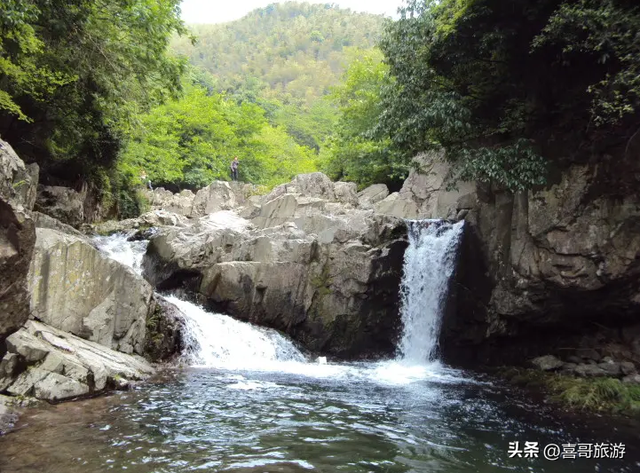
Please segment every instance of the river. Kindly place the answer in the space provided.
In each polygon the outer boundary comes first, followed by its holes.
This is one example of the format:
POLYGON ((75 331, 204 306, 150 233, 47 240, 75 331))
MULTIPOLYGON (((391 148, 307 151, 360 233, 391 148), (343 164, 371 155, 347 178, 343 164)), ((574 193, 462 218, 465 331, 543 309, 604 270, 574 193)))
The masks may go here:
MULTIPOLYGON (((640 472, 639 434, 621 422, 593 417, 570 417, 539 403, 485 375, 453 369, 442 364, 437 357, 437 335, 448 278, 455 264, 455 251, 461 228, 438 224, 412 226, 403 282, 403 317, 406 329, 395 360, 357 363, 333 363, 299 350, 292 341, 272 330, 254 327, 220 314, 210 314, 195 305, 171 296, 167 298, 181 309, 187 322, 190 350, 184 353, 182 366, 173 366, 132 390, 86 400, 41 407, 27 411, 13 433, 0 438, 0 472, 45 472, 58 473, 123 471, 132 472, 426 472, 461 473, 492 472, 640 472), (625 445, 624 458, 594 458, 597 449, 603 455, 602 444, 609 445, 608 455, 619 454, 621 445, 625 445), (548 444, 559 446, 562 458, 557 458, 548 444), (583 457, 570 459, 572 449, 583 457), (418 267, 427 258, 429 269, 418 267)), ((98 240, 104 252, 139 271, 145 243, 130 243, 120 236, 98 240)))

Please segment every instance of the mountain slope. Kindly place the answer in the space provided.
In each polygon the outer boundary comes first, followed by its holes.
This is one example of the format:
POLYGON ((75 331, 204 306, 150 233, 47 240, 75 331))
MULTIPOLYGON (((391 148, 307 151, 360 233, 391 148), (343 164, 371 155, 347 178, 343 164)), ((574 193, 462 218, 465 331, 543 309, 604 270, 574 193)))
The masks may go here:
POLYGON ((199 40, 193 46, 187 38, 176 39, 173 44, 174 51, 188 57, 191 63, 213 74, 217 81, 216 87, 220 90, 256 94, 307 107, 329 92, 330 87, 338 83, 343 72, 348 48, 373 48, 381 33, 384 20, 382 16, 354 12, 328 5, 289 2, 282 4, 274 4, 255 10, 240 20, 224 24, 212 25, 195 25, 190 28, 199 40))

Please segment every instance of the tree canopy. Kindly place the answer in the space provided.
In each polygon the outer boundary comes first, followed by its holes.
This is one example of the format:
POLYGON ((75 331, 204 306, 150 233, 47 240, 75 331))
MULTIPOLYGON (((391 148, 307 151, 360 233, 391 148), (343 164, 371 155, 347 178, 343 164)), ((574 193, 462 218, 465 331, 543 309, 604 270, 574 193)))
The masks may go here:
POLYGON ((425 149, 431 143, 445 147, 459 179, 495 180, 514 191, 544 182, 545 162, 576 159, 588 149, 613 145, 629 136, 638 127, 640 44, 637 34, 640 29, 640 11, 634 2, 622 0, 445 0, 438 2, 414 1, 409 3, 400 20, 390 26, 381 45, 398 87, 388 96, 383 125, 400 148, 413 151, 425 149))
POLYGON ((241 104, 220 94, 210 93, 200 85, 187 84, 183 98, 170 101, 153 109, 148 113, 139 116, 139 125, 131 134, 121 160, 120 169, 133 180, 137 180, 143 170, 154 183, 173 187, 197 189, 206 186, 216 179, 228 181, 230 161, 236 156, 240 159, 240 179, 246 182, 270 186, 289 180, 297 173, 310 172, 316 170, 315 155, 310 149, 299 145, 280 127, 270 125, 266 119, 264 110, 255 104, 246 102, 241 104))
MULTIPOLYGON (((358 132, 359 140, 373 140, 367 145, 374 148, 390 140, 394 158, 404 163, 418 152, 437 147, 445 147, 447 157, 453 165, 451 179, 491 181, 515 191, 543 183, 549 167, 589 158, 603 149, 624 145, 640 127, 639 109, 640 105, 640 8, 631 0, 446 0, 436 1, 410 0, 398 21, 389 24, 380 45, 394 85, 390 88, 381 80, 379 91, 381 105, 377 112, 377 124, 358 132)), ((344 120, 352 112, 342 109, 344 120)))

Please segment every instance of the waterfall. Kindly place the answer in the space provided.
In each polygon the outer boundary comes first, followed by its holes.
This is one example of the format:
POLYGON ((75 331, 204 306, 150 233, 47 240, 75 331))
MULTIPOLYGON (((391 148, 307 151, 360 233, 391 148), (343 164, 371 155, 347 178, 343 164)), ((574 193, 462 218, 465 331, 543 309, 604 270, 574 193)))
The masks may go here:
POLYGON ((128 241, 128 235, 121 233, 106 237, 104 236, 95 237, 94 241, 97 247, 109 257, 133 269, 137 274, 142 275, 142 260, 148 244, 148 240, 134 241, 128 241))
MULTIPOLYGON (((258 327, 234 319, 226 315, 207 312, 200 307, 190 302, 182 300, 174 296, 167 296, 166 300, 178 308, 185 322, 185 332, 183 336, 187 349, 183 356, 186 362, 192 365, 236 369, 260 370, 273 368, 276 364, 284 362, 305 362, 306 358, 291 341, 274 330, 258 327)), ((142 275, 142 260, 149 241, 129 241, 126 234, 116 234, 108 237, 94 237, 95 245, 109 257, 131 268, 138 274, 142 275)))
MULTIPOLYGON (((455 268, 458 244, 462 236, 463 221, 455 224, 440 220, 408 221, 409 248, 405 251, 403 280, 401 286, 402 320, 405 328, 399 348, 400 361, 409 362, 413 365, 420 365, 434 360, 437 354, 440 328, 449 282, 455 268)), ((221 314, 207 312, 198 306, 170 295, 167 300, 177 306, 185 320, 186 331, 183 335, 188 348, 184 356, 188 364, 238 370, 277 370, 288 369, 309 371, 311 365, 300 365, 308 360, 291 341, 276 331, 254 326, 221 314), (294 367, 282 365, 286 363, 299 365, 294 367)), ((141 265, 148 241, 128 241, 127 235, 120 234, 107 237, 95 237, 96 246, 112 258, 134 269, 140 275, 141 265)), ((314 369, 318 371, 325 365, 319 364, 314 369)), ((401 369, 395 364, 393 370, 401 369)))
POLYGON ((222 367, 235 370, 242 369, 267 369, 277 363, 290 361, 299 362, 306 362, 305 357, 290 340, 274 330, 253 326, 247 323, 239 321, 225 315, 207 312, 196 305, 173 296, 165 298, 178 307, 184 316, 186 328, 184 335, 187 346, 191 347, 184 356, 190 364, 212 367, 222 367))
POLYGON ((418 364, 437 360, 440 329, 450 280, 455 268, 458 247, 462 234, 464 221, 453 224, 442 220, 419 220, 408 222, 409 245, 405 253, 404 262, 404 271, 401 287, 401 314, 404 327, 399 349, 400 357, 405 361, 418 364))

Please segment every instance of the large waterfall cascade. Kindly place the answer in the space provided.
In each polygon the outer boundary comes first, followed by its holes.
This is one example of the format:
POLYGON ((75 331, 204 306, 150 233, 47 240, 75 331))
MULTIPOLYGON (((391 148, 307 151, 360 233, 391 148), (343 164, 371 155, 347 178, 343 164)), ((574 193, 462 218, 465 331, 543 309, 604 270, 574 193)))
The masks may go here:
POLYGON ((401 314, 404 327, 403 334, 399 347, 399 354, 403 360, 413 363, 423 363, 437 360, 440 330, 451 278, 455 269, 459 244, 463 231, 463 221, 454 224, 441 220, 415 220, 408 222, 409 245, 405 253, 404 262, 404 271, 401 287, 401 314))
MULTIPOLYGON (((400 345, 398 359, 370 366, 365 377, 403 382, 422 378, 426 375, 438 377, 432 368, 425 368, 435 359, 444 301, 446 297, 449 280, 454 270, 457 248, 462 232, 462 223, 453 224, 438 220, 409 221, 409 246, 406 250, 402 286, 402 316, 404 331, 400 345)), ((363 370, 341 365, 310 362, 290 340, 276 331, 251 325, 221 314, 209 313, 196 305, 170 295, 167 300, 178 307, 185 318, 187 350, 183 358, 191 365, 233 370, 257 370, 280 371, 325 377, 363 376, 363 370)), ((120 234, 95 239, 97 246, 110 257, 128 266, 139 274, 148 241, 128 241, 127 236, 120 234)))

